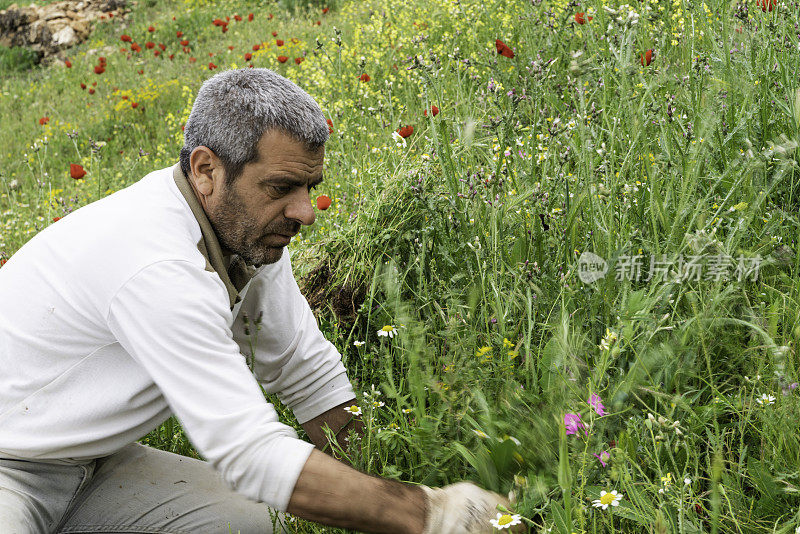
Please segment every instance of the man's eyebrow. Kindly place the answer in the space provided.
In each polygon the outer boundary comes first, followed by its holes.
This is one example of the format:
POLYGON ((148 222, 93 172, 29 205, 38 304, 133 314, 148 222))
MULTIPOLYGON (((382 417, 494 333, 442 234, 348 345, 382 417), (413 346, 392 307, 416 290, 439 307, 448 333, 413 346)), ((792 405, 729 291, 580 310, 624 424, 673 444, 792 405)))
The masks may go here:
MULTIPOLYGON (((294 177, 286 175, 280 175, 276 176, 268 177, 262 179, 260 183, 279 183, 293 186, 298 187, 305 186, 306 182, 298 179, 294 177)), ((314 187, 320 184, 324 181, 324 176, 321 176, 320 178, 309 183, 309 187, 314 187)))

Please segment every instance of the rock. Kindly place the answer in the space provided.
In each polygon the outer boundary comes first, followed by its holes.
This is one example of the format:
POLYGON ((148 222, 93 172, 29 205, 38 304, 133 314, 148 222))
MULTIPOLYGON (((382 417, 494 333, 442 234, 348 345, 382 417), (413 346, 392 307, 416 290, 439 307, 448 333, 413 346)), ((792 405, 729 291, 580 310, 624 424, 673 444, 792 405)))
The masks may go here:
POLYGON ((66 12, 59 10, 48 10, 44 16, 44 20, 48 21, 50 20, 63 18, 67 18, 66 12))
POLYGON ((77 44, 78 40, 76 33, 71 26, 67 25, 62 28, 56 32, 52 35, 52 40, 57 46, 66 48, 77 44))
POLYGON ((66 18, 60 18, 58 19, 54 19, 47 21, 47 26, 52 35, 56 33, 65 27, 70 26, 70 19, 66 18))
POLYGON ((76 20, 71 23, 71 26, 80 37, 81 39, 85 39, 90 33, 89 23, 83 20, 76 20))

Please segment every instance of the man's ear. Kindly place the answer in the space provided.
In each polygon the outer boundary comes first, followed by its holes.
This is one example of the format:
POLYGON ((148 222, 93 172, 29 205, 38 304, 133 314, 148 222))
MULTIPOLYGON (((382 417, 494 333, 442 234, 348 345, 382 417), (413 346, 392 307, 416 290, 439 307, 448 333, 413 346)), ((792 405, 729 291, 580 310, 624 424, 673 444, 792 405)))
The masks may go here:
POLYGON ((212 194, 216 185, 215 176, 219 179, 220 175, 224 174, 221 162, 217 155, 210 148, 203 146, 199 146, 194 149, 190 155, 190 168, 191 174, 190 179, 194 181, 195 188, 204 196, 208 196, 212 194))

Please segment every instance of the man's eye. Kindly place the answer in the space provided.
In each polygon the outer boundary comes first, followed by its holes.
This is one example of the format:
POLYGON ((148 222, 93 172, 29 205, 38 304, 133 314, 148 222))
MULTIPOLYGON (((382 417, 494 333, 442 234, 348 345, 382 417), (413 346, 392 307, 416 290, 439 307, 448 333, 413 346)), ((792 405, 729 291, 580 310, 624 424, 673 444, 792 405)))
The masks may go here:
POLYGON ((292 187, 288 186, 270 186, 272 190, 276 193, 280 195, 284 195, 289 193, 292 187))

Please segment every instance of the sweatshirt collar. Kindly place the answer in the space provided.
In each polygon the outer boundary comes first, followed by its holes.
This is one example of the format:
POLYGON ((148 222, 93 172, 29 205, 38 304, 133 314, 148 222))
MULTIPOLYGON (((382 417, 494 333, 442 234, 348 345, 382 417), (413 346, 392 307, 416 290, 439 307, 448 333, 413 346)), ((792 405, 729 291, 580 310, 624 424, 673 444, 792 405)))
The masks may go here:
POLYGON ((187 202, 200 227, 202 236, 196 246, 206 259, 206 270, 217 273, 228 291, 231 309, 241 300, 240 292, 255 273, 255 267, 247 265, 239 256, 234 254, 228 258, 224 257, 219 241, 213 229, 188 180, 184 175, 178 163, 173 168, 173 178, 179 190, 187 202))

